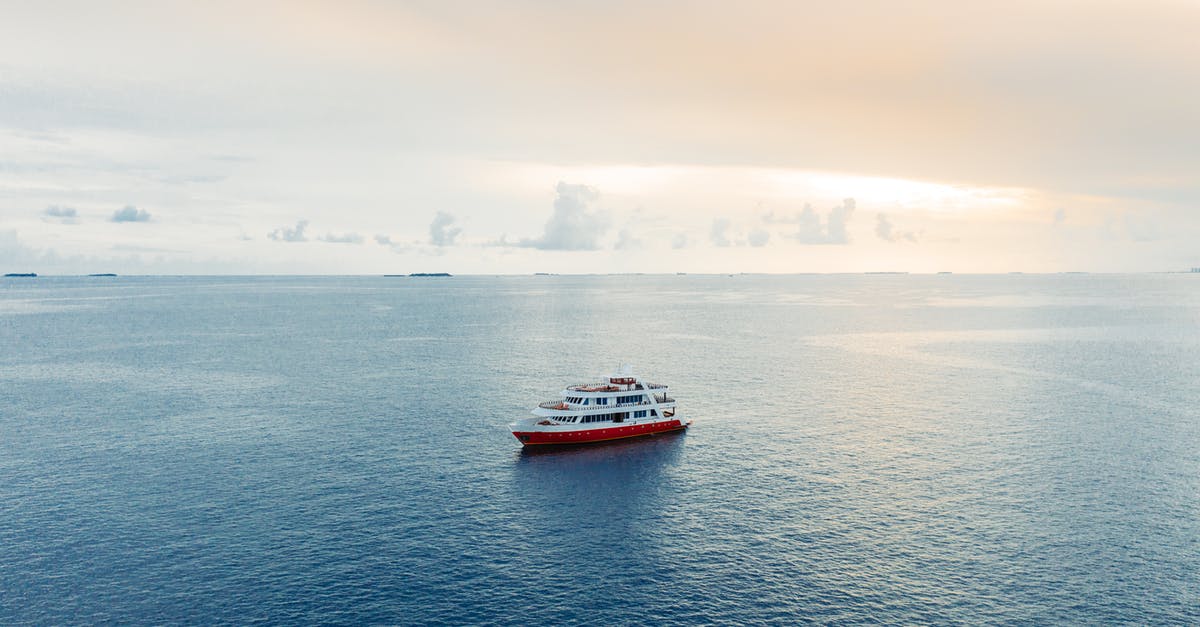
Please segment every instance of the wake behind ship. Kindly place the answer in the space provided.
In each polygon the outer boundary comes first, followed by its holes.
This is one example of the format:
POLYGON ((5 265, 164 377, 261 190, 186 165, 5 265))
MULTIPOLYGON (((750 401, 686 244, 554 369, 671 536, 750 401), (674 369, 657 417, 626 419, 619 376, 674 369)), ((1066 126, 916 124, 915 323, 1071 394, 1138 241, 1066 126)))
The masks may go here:
POLYGON ((692 423, 685 423, 676 417, 676 402, 668 394, 668 386, 644 381, 633 375, 630 366, 623 366, 620 370, 602 382, 572 385, 562 391, 559 400, 543 402, 531 412, 533 417, 522 419, 510 425, 513 435, 525 445, 582 444, 649 435, 685 429, 692 423))

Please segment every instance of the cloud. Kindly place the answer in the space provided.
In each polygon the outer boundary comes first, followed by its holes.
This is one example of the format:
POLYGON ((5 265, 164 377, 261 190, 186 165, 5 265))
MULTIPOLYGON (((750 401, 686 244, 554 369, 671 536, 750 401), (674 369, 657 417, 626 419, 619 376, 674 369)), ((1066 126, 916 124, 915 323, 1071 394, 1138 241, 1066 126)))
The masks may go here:
POLYGON ((720 218, 714 220, 710 231, 710 240, 714 246, 723 247, 727 247, 732 245, 732 243, 726 234, 730 226, 730 222, 728 219, 720 218))
POLYGON ((413 248, 411 245, 401 242, 393 240, 390 236, 382 234, 376 234, 373 239, 378 244, 389 248, 396 253, 403 253, 408 251, 413 248))
POLYGON ((895 229, 893 224, 887 216, 883 213, 876 214, 876 224, 875 233, 881 239, 888 242, 895 242, 903 240, 916 243, 917 239, 916 234, 908 231, 899 231, 895 229))
POLYGON ((672 249, 682 249, 687 247, 689 243, 689 239, 685 233, 676 233, 673 238, 671 244, 672 249))
POLYGON ((884 213, 877 213, 877 222, 875 231, 877 236, 881 239, 885 241, 891 242, 895 241, 893 231, 893 225, 884 213))
POLYGON ((79 223, 77 210, 75 208, 52 205, 43 210, 43 220, 49 222, 58 222, 64 224, 75 224, 79 223))
POLYGON ((799 226, 793 236, 799 243, 819 245, 832 244, 849 244, 849 238, 846 228, 856 206, 854 198, 845 198, 841 204, 832 208, 824 221, 813 209, 811 205, 805 204, 804 209, 791 218, 775 216, 773 212, 766 214, 763 219, 768 224, 795 224, 799 226))
POLYGON ((44 262, 44 254, 25 245, 20 240, 16 230, 0 230, 0 263, 18 272, 32 271, 24 265, 35 266, 44 262))
MULTIPOLYGON (((778 224, 798 224, 801 220, 801 213, 797 213, 795 217, 781 216, 777 216, 773 210, 772 210, 762 216, 763 221, 767 224, 775 225, 778 224)), ((811 206, 805 203, 805 212, 811 211, 811 206)))
POLYGON ((139 210, 135 207, 131 205, 127 205, 113 214, 110 220, 117 223, 134 222, 146 222, 150 221, 151 217, 150 213, 144 210, 139 210))
POLYGON ((448 228, 457 220, 454 216, 443 211, 438 211, 429 228, 430 236, 430 244, 440 247, 447 246, 453 246, 455 243, 455 238, 462 232, 462 228, 448 228))
POLYGON ((554 212, 547 222, 542 236, 535 239, 523 238, 517 246, 549 250, 597 250, 599 238, 609 229, 606 217, 602 212, 588 211, 588 204, 598 199, 599 195, 596 189, 580 184, 570 184, 560 181, 556 187, 557 197, 554 202, 554 212))
POLYGON ((322 236, 318 237, 318 240, 329 243, 352 244, 359 244, 363 243, 364 239, 359 233, 352 233, 338 234, 328 233, 322 236))
POLYGON ((309 224, 307 220, 299 220, 293 228, 284 227, 280 227, 268 233, 267 237, 273 240, 283 242, 304 242, 308 241, 304 233, 305 230, 309 224))
POLYGON ((829 214, 827 224, 828 243, 837 244, 845 244, 849 242, 849 238, 846 229, 846 225, 851 217, 856 206, 856 201, 852 198, 846 198, 841 205, 833 208, 829 214))
POLYGON ((770 237, 770 233, 763 229, 754 229, 749 233, 747 241, 751 247, 764 247, 769 241, 770 237))
POLYGON ((617 241, 614 245, 614 250, 629 250, 639 248, 643 245, 641 240, 633 236, 633 232, 628 229, 623 228, 618 233, 617 241))

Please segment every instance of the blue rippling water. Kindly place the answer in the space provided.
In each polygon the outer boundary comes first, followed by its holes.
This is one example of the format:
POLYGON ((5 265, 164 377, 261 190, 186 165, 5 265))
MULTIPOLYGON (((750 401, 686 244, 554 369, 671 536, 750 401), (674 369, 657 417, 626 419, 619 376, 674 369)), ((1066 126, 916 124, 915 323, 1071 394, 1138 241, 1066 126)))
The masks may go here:
POLYGON ((0 283, 0 624, 289 622, 421 624, 904 623, 1200 623, 1200 278, 1185 275, 1025 276, 714 276, 355 278, 9 278, 0 283), (684 434, 538 454, 523 452, 505 425, 572 382, 605 372, 628 361, 649 379, 670 384, 693 428, 684 434))

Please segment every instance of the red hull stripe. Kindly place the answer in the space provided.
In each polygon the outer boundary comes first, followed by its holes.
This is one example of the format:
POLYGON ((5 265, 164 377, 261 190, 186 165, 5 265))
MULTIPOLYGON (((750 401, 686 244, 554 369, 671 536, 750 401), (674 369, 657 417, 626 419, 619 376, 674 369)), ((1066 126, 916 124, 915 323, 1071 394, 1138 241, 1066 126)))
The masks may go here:
POLYGON ((578 431, 557 431, 513 432, 515 436, 525 445, 548 444, 574 444, 598 442, 679 430, 688 427, 677 420, 665 422, 578 431))

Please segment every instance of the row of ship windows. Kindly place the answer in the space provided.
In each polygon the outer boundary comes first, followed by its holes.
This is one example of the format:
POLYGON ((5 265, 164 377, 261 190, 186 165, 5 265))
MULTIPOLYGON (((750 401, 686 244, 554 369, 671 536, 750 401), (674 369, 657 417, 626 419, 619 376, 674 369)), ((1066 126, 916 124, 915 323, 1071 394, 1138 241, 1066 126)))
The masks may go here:
MULTIPOLYGON (((638 403, 642 401, 644 395, 631 395, 629 396, 616 397, 616 404, 621 404, 638 403)), ((572 404, 587 405, 589 399, 582 397, 566 397, 565 401, 572 404)), ((607 405, 608 398, 593 398, 591 405, 607 405)))
MULTIPOLYGON (((571 423, 586 423, 612 421, 614 414, 600 414, 602 415, 557 417, 558 422, 571 423)), ((632 418, 646 418, 648 415, 657 417, 657 410, 641 410, 632 412, 632 418)))

